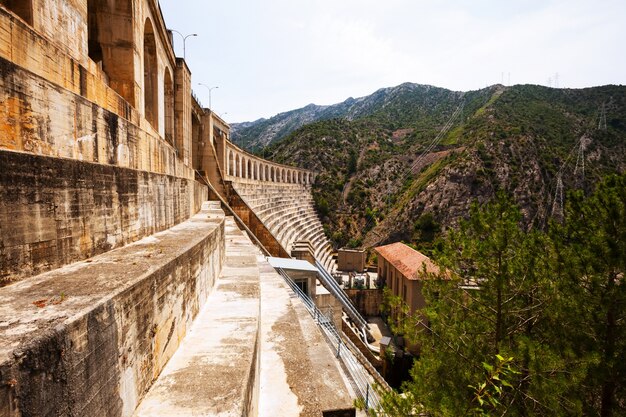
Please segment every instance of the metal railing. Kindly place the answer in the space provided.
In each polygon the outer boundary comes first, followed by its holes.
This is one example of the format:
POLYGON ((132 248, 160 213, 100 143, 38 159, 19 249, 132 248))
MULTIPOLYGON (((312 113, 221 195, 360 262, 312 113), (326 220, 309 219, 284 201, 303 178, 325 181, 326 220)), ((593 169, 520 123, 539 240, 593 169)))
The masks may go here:
POLYGON ((369 327, 367 322, 354 306, 349 298, 337 282, 316 258, 315 265, 320 273, 320 277, 326 287, 341 303, 345 311, 348 315, 357 325, 362 332, 364 337, 365 337, 369 327))
POLYGON ((325 315, 317 307, 311 298, 301 290, 282 268, 276 268, 277 271, 302 301, 304 305, 320 328, 331 348, 335 353, 352 384, 354 390, 358 398, 364 402, 365 410, 374 409, 378 409, 380 404, 380 399, 377 391, 373 388, 373 384, 370 380, 371 376, 364 368, 355 357, 352 351, 343 339, 334 325, 332 318, 325 315))

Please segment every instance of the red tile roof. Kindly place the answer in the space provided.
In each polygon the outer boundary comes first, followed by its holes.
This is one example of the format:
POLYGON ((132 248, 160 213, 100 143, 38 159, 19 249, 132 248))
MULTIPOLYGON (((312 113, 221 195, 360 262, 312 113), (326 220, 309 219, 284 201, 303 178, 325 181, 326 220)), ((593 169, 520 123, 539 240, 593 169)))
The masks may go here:
POLYGON ((431 273, 439 273, 439 268, 428 257, 406 245, 400 242, 396 242, 385 246, 376 247, 375 250, 378 254, 390 263, 402 274, 410 280, 419 280, 423 278, 422 274, 425 264, 426 272, 431 273))

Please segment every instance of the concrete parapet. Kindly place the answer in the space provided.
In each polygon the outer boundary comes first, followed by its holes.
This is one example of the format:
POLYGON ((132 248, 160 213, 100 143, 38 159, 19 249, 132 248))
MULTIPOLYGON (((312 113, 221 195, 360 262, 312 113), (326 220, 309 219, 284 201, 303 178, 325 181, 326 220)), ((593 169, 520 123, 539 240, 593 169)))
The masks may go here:
POLYGON ((191 219, 172 228, 116 250, 14 284, 0 289, 0 415, 13 417, 43 415, 110 416, 130 416, 185 336, 189 327, 211 292, 224 260, 224 216, 218 205, 206 203, 201 211, 191 219))
POLYGON ((189 333, 137 410, 134 417, 179 416, 257 416, 258 388, 258 339, 260 320, 259 271, 256 258, 259 252, 244 233, 239 230, 232 219, 228 218, 226 224, 226 255, 224 267, 217 282, 215 290, 198 316, 189 333))

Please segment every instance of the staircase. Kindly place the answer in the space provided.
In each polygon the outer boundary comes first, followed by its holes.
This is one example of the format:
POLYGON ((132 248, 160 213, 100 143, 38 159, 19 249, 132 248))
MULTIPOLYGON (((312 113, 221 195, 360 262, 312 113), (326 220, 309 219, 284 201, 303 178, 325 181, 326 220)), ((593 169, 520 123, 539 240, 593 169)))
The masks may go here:
POLYGON ((279 242, 289 252, 293 243, 297 241, 308 240, 314 249, 315 258, 319 260, 326 270, 332 271, 336 269, 332 246, 324 233, 323 227, 314 208, 313 200, 309 186, 298 184, 270 183, 257 184, 246 182, 232 182, 233 187, 239 195, 279 242))

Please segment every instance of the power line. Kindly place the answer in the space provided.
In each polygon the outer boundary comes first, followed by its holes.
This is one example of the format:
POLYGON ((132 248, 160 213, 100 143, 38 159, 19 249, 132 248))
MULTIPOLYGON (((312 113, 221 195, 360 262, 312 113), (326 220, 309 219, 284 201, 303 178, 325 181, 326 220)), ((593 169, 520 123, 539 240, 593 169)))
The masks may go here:
MULTIPOLYGON (((427 147, 418 157, 409 168, 405 169, 402 173, 399 180, 399 184, 402 184, 405 179, 410 175, 415 167, 424 160, 429 153, 437 146, 443 137, 450 129, 463 110, 464 106, 464 92, 460 98, 461 101, 453 113, 448 119, 445 124, 427 147)), ((363 229, 365 232, 371 226, 375 219, 373 215, 368 221, 363 229)), ((387 197, 387 207, 390 198, 390 194, 387 197)))
POLYGON ((562 174, 560 171, 557 176, 557 181, 553 203, 552 208, 552 217, 560 219, 564 218, 563 217, 563 187, 564 189, 562 178, 562 174))

